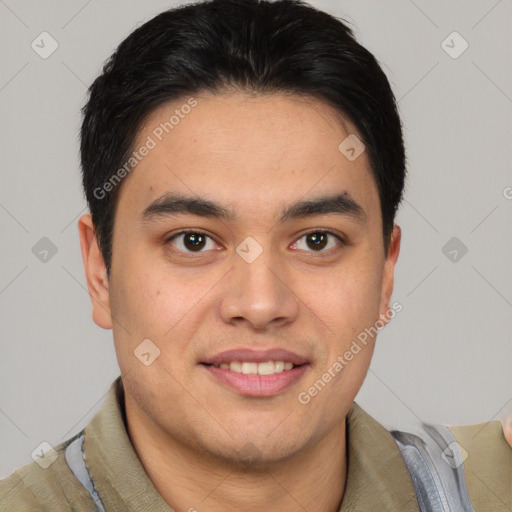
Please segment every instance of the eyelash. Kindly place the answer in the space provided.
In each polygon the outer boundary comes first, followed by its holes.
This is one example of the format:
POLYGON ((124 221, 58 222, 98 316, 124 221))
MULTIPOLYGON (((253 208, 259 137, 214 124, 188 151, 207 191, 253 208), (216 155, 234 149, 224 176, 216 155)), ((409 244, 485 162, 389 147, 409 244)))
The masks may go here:
MULTIPOLYGON (((315 229, 302 234, 294 243, 311 234, 325 234, 333 236, 339 243, 338 248, 334 247, 326 250, 316 251, 305 251, 313 257, 322 255, 329 254, 346 244, 343 238, 335 232, 328 230, 315 229)), ((199 234, 207 237, 213 240, 213 238, 205 232, 197 229, 184 229, 166 238, 165 243, 168 244, 176 238, 184 234, 199 234)), ((200 254, 208 251, 199 251, 195 252, 191 251, 183 251, 180 249, 176 249, 180 253, 192 257, 197 254, 200 254)))

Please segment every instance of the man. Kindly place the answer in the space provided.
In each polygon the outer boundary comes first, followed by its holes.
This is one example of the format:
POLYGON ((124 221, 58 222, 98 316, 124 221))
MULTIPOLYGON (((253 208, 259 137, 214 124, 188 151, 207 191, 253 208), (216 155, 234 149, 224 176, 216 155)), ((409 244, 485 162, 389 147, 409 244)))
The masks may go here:
POLYGON ((389 83, 373 56, 356 42, 345 24, 298 1, 215 0, 164 12, 135 31, 119 47, 91 88, 81 131, 83 182, 91 213, 79 219, 82 254, 96 324, 112 331, 121 375, 112 385, 102 409, 84 430, 56 447, 57 459, 45 469, 34 463, 20 469, 0 484, 1 510, 160 511, 347 511, 510 510, 512 453, 499 422, 466 427, 425 426, 422 432, 388 432, 353 401, 369 369, 377 332, 401 309, 391 298, 402 232, 394 220, 404 187, 405 159, 400 120, 389 83))

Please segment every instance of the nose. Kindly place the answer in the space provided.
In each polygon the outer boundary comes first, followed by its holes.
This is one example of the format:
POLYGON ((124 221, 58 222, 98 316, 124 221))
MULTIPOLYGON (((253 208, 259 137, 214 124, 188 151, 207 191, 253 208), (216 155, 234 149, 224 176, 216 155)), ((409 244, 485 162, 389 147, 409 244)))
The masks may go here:
POLYGON ((253 261, 249 263, 237 255, 231 272, 229 272, 222 291, 222 299, 220 303, 220 314, 224 322, 233 325, 247 324, 254 330, 262 330, 275 328, 293 322, 297 317, 299 309, 299 300, 290 281, 289 271, 278 260, 278 256, 272 254, 270 250, 265 250, 253 261))

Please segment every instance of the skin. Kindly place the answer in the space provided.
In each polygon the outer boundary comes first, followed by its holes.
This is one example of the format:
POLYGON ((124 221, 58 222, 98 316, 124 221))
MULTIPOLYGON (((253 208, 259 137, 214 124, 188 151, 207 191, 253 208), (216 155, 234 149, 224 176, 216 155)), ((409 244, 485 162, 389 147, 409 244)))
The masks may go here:
POLYGON ((507 419, 503 421, 503 425, 505 437, 508 443, 512 446, 512 415, 509 415, 507 419))
MULTIPOLYGON (((374 325, 389 309, 401 233, 395 224, 388 252, 384 254, 379 194, 365 152, 351 162, 337 148, 349 133, 358 134, 353 124, 329 106, 315 99, 283 94, 257 96, 235 91, 215 95, 205 92, 195 96, 198 104, 138 165, 122 182, 115 218, 112 269, 108 279, 90 215, 81 216, 79 227, 84 265, 96 324, 113 331, 115 348, 124 384, 129 435, 140 460, 159 493, 176 511, 262 511, 338 511, 343 496, 347 471, 345 417, 365 378, 374 349, 375 337, 306 406, 297 397, 319 379, 364 329, 374 325), (293 386, 271 397, 247 397, 219 383, 199 363, 209 356, 238 347, 261 349, 280 347, 304 356, 310 361, 306 372, 293 386), (168 191, 208 198, 234 211, 239 217, 233 222, 190 215, 161 217, 145 223, 140 215, 150 203, 168 191), (281 210, 294 202, 336 192, 347 191, 366 213, 362 223, 347 215, 324 214, 277 223, 281 210), (199 254, 188 251, 182 235, 172 242, 165 240, 183 228, 196 228, 212 236, 199 254), (235 250, 248 235, 257 240, 264 252, 249 265, 235 250), (132 353, 145 338, 160 348, 160 356, 146 367, 132 353), (345 244, 330 235, 328 246, 318 252, 304 234, 328 229, 343 236, 345 244)), ((154 129, 185 103, 186 99, 166 104, 152 113, 140 130, 135 147, 141 146, 154 129)))

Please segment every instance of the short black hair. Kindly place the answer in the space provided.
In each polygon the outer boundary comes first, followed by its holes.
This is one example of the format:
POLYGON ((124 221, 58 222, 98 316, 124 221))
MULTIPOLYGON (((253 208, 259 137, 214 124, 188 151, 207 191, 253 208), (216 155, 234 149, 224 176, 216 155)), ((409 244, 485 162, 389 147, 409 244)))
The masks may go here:
POLYGON ((132 32, 119 46, 104 66, 102 73, 90 87, 88 100, 82 110, 83 116, 80 147, 83 184, 98 241, 108 273, 111 269, 113 232, 116 201, 121 184, 115 186, 129 158, 142 123, 156 108, 169 101, 206 91, 216 92, 231 89, 261 94, 284 92, 317 98, 333 107, 355 125, 363 139, 380 198, 384 246, 386 254, 397 210, 402 198, 406 171, 406 160, 401 123, 395 99, 387 78, 374 56, 357 42, 347 22, 315 8, 300 0, 211 0, 182 6, 161 13, 132 32))

